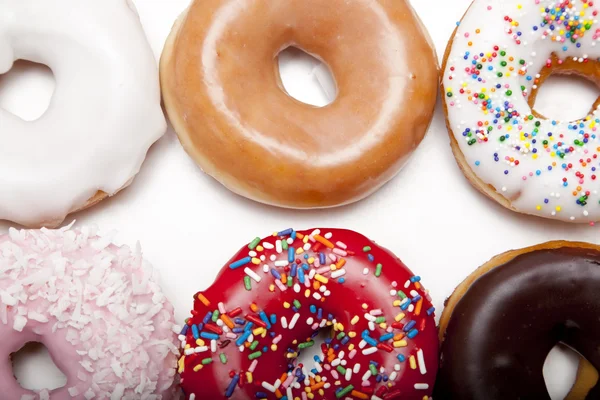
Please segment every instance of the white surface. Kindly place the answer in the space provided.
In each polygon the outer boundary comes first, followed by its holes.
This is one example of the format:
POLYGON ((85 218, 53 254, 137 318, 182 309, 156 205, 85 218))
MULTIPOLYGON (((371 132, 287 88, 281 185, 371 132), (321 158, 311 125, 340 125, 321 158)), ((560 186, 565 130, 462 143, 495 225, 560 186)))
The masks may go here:
MULTIPOLYGON (((119 230, 119 242, 133 246, 139 240, 146 256, 162 273, 164 290, 175 306, 177 319, 181 321, 188 316, 194 293, 209 286, 220 268, 239 247, 256 236, 263 236, 282 228, 343 227, 362 232, 395 252, 423 281, 432 294, 439 316, 445 299, 456 285, 477 267, 498 253, 554 239, 578 240, 600 243, 600 226, 572 225, 523 216, 506 210, 480 195, 468 183, 456 165, 450 150, 440 103, 428 135, 410 162, 396 178, 368 199, 353 205, 335 209, 309 212, 279 209, 258 204, 232 194, 211 178, 203 174, 183 150, 172 130, 152 148, 140 174, 131 187, 116 196, 85 212, 75 215, 78 224, 98 224, 103 231, 119 230)), ((415 8, 429 29, 440 58, 457 21, 469 5, 470 0, 413 1, 415 8)), ((157 60, 174 20, 187 4, 188 0, 136 0, 136 4, 157 60)), ((559 379, 568 381, 567 363, 562 362, 552 375, 554 398, 560 399, 567 388, 559 379)), ((22 92, 0 97, 0 106, 27 94, 30 107, 35 107, 36 97, 22 92)), ((300 89, 313 83, 304 66, 295 77, 305 83, 294 86, 300 89)), ((544 111, 557 111, 561 105, 549 102, 544 111)), ((0 233, 7 231, 9 224, 0 222, 0 233)), ((0 92, 7 88, 0 78, 0 92)))

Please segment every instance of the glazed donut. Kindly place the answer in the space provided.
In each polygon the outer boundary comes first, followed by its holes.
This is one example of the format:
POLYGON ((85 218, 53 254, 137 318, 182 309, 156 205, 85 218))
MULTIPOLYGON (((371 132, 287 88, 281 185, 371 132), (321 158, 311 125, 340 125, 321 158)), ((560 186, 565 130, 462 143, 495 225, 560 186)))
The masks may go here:
POLYGON ((597 293, 600 286, 600 246, 584 243, 557 241, 501 254, 482 266, 461 283, 448 300, 440 321, 439 334, 442 342, 440 368, 433 397, 441 399, 483 399, 487 400, 506 399, 550 399, 542 371, 545 360, 552 348, 561 342, 572 348, 588 361, 581 363, 577 381, 567 400, 598 399, 600 395, 597 372, 600 367, 600 319, 600 301, 597 293))
POLYGON ((161 82, 166 110, 184 148, 200 167, 235 193, 260 202, 289 208, 311 208, 336 206, 360 200, 378 189, 396 174, 422 139, 431 121, 436 99, 438 72, 436 56, 425 30, 407 1, 370 0, 366 1, 322 0, 210 0, 193 2, 176 23, 164 49, 161 61, 161 82), (277 63, 278 53, 289 46, 295 46, 320 59, 329 66, 336 80, 337 98, 330 104, 321 108, 301 103, 287 94, 282 84, 277 63))
POLYGON ((182 387, 187 399, 308 399, 428 399, 435 380, 438 356, 438 343, 434 312, 429 295, 420 282, 396 256, 359 234, 348 230, 326 229, 299 231, 287 229, 264 239, 257 238, 238 252, 224 267, 213 285, 195 296, 194 308, 181 333, 182 353, 179 363, 182 387), (315 344, 314 338, 320 329, 330 329, 330 338, 321 345, 321 353, 307 364, 298 363, 298 355, 315 344))
POLYGON ((564 122, 537 113, 533 108, 538 89, 551 74, 577 74, 600 85, 600 46, 596 46, 600 33, 595 2, 584 0, 537 0, 533 1, 507 0, 500 2, 474 0, 449 43, 444 59, 442 88, 447 121, 453 151, 459 165, 470 182, 479 190, 502 205, 517 212, 573 222, 592 222, 600 220, 600 158, 600 142, 597 132, 597 103, 586 117, 573 122, 564 122))
POLYGON ((137 14, 128 0, 81 1, 75 0, 3 0, 0 4, 0 74, 8 72, 17 58, 47 65, 55 75, 56 87, 47 112, 36 121, 28 122, 0 108, 0 220, 9 220, 29 227, 58 226, 68 214, 88 207, 128 186, 139 170, 149 148, 166 130, 166 122, 160 106, 160 95, 156 63, 143 31, 137 14))
POLYGON ((133 254, 129 248, 113 245, 109 236, 98 236, 94 228, 70 229, 61 230, 21 231, 11 229, 8 235, 0 235, 0 361, 0 385, 3 400, 84 399, 145 399, 166 400, 173 399, 176 392, 174 381, 178 350, 177 336, 174 327, 173 307, 164 296, 157 282, 157 273, 142 258, 139 249, 133 254), (10 356, 28 342, 40 342, 46 346, 54 362, 67 377, 66 386, 55 390, 35 392, 23 389, 12 375, 10 356))

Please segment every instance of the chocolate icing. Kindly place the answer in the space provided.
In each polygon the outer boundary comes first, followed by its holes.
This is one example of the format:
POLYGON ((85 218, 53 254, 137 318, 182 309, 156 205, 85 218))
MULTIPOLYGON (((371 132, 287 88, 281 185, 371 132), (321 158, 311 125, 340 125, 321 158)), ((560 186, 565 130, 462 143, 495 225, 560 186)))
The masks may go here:
MULTIPOLYGON (((584 356, 596 369, 600 371, 600 252, 581 248, 562 248, 526 253, 490 271, 477 279, 461 298, 453 312, 446 330, 441 352, 440 368, 434 394, 434 399, 483 399, 488 400, 531 399, 539 400, 550 399, 542 372, 546 356, 557 343, 563 342, 584 356)), ((587 395, 588 399, 600 399, 600 384, 596 384, 587 395)))

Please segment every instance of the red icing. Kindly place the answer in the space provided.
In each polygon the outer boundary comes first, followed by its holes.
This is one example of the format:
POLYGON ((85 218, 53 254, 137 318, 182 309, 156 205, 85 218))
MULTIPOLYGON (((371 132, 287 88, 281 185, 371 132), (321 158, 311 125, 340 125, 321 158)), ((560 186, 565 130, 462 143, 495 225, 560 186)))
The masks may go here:
MULTIPOLYGON (((396 256, 356 232, 334 229, 320 229, 320 241, 329 232, 334 234, 329 241, 342 251, 336 242, 344 242, 348 255, 331 260, 332 250, 310 235, 308 242, 311 248, 300 254, 294 253, 294 261, 299 269, 306 262, 305 254, 318 259, 321 251, 327 256, 326 266, 338 263, 345 272, 343 284, 332 278, 332 269, 319 275, 329 280, 326 284, 320 283, 315 275, 311 280, 311 271, 320 269, 311 264, 304 274, 310 283, 309 288, 299 282, 299 275, 291 279, 291 265, 276 267, 270 258, 273 254, 280 260, 288 260, 288 250, 277 253, 276 248, 260 250, 255 248, 256 258, 265 257, 258 265, 251 262, 235 269, 229 265, 250 255, 247 245, 227 263, 212 286, 197 295, 185 335, 180 337, 188 347, 188 353, 198 346, 191 325, 202 324, 207 313, 216 311, 221 301, 227 316, 218 318, 223 322, 203 324, 201 332, 218 335, 216 353, 212 353, 210 339, 204 339, 206 351, 186 355, 183 349, 180 362, 181 384, 188 400, 193 393, 196 399, 223 399, 234 376, 239 379, 230 399, 256 399, 258 393, 265 393, 268 399, 282 398, 287 395, 287 386, 292 387, 292 398, 305 399, 307 382, 315 399, 423 399, 431 394, 437 371, 438 338, 429 296, 419 283, 410 282, 414 275, 396 256), (317 363, 312 360, 304 366, 304 379, 295 378, 293 384, 285 376, 297 376, 295 359, 286 357, 289 349, 296 351, 299 344, 307 342, 314 333, 309 318, 333 331, 333 342, 321 345, 319 372, 311 374, 317 363), (244 333, 233 334, 227 325, 244 328, 235 322, 237 318, 254 323, 254 329, 268 326, 259 315, 260 310, 277 318, 263 338, 259 331, 254 339, 259 343, 252 351, 247 340, 242 353, 235 343, 244 333), (370 328, 365 314, 380 309, 388 325, 376 324, 370 328), (280 281, 290 279, 301 288, 298 294, 293 286, 281 292, 270 269, 275 269, 280 281), (260 284, 252 279, 250 292, 245 288, 246 266, 261 278, 260 284), (403 299, 399 294, 391 295, 390 290, 403 291, 413 306, 403 311, 398 304, 403 299), (362 381, 372 362, 376 362, 378 375, 388 379, 378 382, 373 375, 362 381), (261 351, 253 374, 247 373, 252 364, 248 355, 261 351), (375 341, 360 349, 364 330, 375 341), (416 309, 418 301, 412 302, 414 291, 422 298, 419 316, 416 309), (388 333, 405 336, 381 341, 380 337, 388 333), (276 351, 271 349, 274 338, 281 336, 276 351), (294 329, 288 329, 296 314, 300 315, 294 329), (381 275, 376 277, 377 263, 382 265, 381 275), (294 309, 294 299, 301 304, 297 313, 294 309), (404 331, 408 324, 410 335, 417 334, 410 339, 404 331), (410 356, 414 357, 416 368, 411 368, 410 356), (353 370, 351 376, 342 375, 346 369, 353 370), (201 299, 201 295, 211 303, 207 307, 201 299), (406 316, 398 321, 394 320, 401 312, 406 316), (372 348, 373 354, 363 354, 363 350, 372 348), (422 350, 423 362, 419 362, 418 350, 422 350), (198 369, 207 358, 213 361, 198 369), (221 361, 220 354, 226 355, 226 364, 221 361), (269 272, 263 272, 263 265, 269 265, 269 272), (322 319, 318 318, 318 308, 322 308, 322 319), (357 351, 350 359, 352 345, 357 351), (406 361, 400 362, 397 355, 403 355, 406 361), (313 293, 318 293, 322 299, 316 299, 313 293), (284 329, 283 317, 289 326, 284 329), (356 315, 359 322, 351 323, 356 315), (366 245, 372 248, 367 251, 363 250, 366 245), (250 308, 254 303, 256 313, 250 308), (286 301, 291 307, 284 308, 286 301)), ((301 231, 291 246, 297 249, 306 244, 298 237, 312 234, 314 230, 301 231)), ((274 245, 279 236, 270 236, 260 241, 259 247, 266 242, 274 245)), ((308 351, 315 352, 314 346, 308 351)))

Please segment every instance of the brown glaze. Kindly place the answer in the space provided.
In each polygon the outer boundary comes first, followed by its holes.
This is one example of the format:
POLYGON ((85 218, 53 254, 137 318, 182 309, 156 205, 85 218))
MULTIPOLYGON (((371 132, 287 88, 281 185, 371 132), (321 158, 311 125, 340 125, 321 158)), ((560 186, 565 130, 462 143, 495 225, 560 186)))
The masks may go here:
POLYGON ((597 383, 597 375, 589 372, 600 367, 600 299, 597 294, 600 283, 600 247, 584 243, 552 242, 546 244, 501 255, 484 265, 462 283, 448 301, 440 322, 440 336, 443 341, 439 372, 434 395, 438 399, 550 399, 542 372, 543 365, 550 350, 559 343, 563 343, 580 353, 589 363, 584 364, 569 399, 595 399, 600 397, 600 387, 597 383))
POLYGON ((258 201, 287 207, 304 208, 336 206, 361 199, 376 190, 395 175, 422 139, 432 118, 437 93, 438 71, 435 53, 425 31, 408 3, 403 0, 346 1, 294 0, 281 1, 257 0, 211 0, 194 2, 175 25, 164 51, 161 62, 161 78, 164 101, 171 121, 185 149, 204 170, 235 192, 258 201), (333 73, 337 86, 337 99, 327 107, 318 108, 299 102, 288 95, 282 85, 277 64, 278 52, 290 46, 295 46, 323 60, 333 73))

